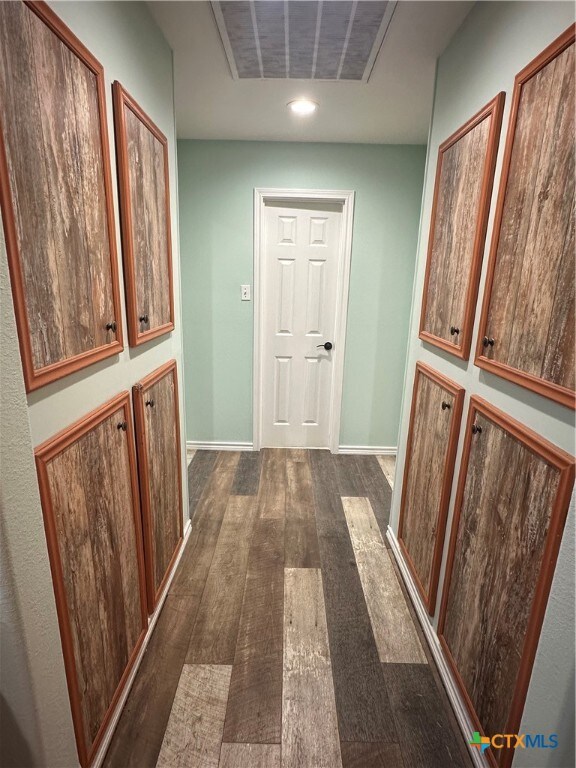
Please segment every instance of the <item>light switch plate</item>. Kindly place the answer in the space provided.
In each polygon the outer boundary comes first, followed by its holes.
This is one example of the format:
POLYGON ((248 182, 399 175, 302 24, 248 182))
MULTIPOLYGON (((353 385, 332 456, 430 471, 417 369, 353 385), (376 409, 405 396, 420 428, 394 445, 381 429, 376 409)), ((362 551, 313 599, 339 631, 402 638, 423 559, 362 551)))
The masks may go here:
POLYGON ((244 301, 250 301, 251 299, 251 286, 249 285, 241 285, 241 300, 244 301))

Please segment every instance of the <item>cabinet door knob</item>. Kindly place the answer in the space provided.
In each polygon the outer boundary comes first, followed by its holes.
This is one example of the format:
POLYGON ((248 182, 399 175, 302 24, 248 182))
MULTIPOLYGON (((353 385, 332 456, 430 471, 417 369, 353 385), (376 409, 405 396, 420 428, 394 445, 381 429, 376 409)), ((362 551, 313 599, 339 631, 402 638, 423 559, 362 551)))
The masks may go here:
POLYGON ((442 410, 450 409, 451 407, 450 403, 443 401, 442 404, 442 410))
POLYGON ((149 320, 149 318, 148 314, 144 314, 139 317, 140 324, 141 323, 148 324, 149 320))
POLYGON ((105 328, 109 331, 116 332, 117 328, 117 324, 116 321, 111 321, 106 324, 105 328))
POLYGON ((145 401, 145 405, 152 408, 153 406, 154 408, 154 400, 152 399, 148 399, 150 400, 145 401))
POLYGON ((478 425, 474 424, 472 426, 472 433, 475 434, 481 434, 482 432, 482 427, 478 425))
POLYGON ((453 335, 458 335, 460 332, 460 328, 453 326, 451 326, 450 330, 450 334, 453 335))
POLYGON ((491 347, 493 347, 495 342, 494 338, 486 336, 484 336, 483 340, 483 344, 484 348, 491 347))
POLYGON ((127 429, 127 422, 125 421, 121 421, 123 422, 118 423, 117 428, 119 430, 126 431, 127 429))

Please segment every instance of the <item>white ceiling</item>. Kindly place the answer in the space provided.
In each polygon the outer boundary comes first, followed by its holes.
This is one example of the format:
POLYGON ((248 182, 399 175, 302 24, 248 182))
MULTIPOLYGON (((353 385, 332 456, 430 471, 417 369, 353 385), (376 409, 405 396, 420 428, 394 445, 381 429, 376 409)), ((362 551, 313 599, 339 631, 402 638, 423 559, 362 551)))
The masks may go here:
POLYGON ((423 0, 419 1, 402 0, 398 4, 368 83, 339 81, 281 80, 236 80, 232 77, 210 4, 201 0, 174 2, 161 0, 147 3, 174 52, 177 129, 179 138, 330 142, 383 143, 426 143, 433 96, 435 60, 443 51, 473 5, 473 2, 423 0), (298 97, 307 97, 319 102, 319 110, 310 118, 298 118, 286 109, 287 102, 298 97))

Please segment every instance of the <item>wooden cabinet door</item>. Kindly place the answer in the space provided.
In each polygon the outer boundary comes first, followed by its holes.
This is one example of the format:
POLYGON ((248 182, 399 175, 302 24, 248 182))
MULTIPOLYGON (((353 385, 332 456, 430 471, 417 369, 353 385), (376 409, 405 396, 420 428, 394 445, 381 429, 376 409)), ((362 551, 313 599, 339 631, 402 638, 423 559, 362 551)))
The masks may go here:
MULTIPOLYGON (((450 543, 438 632, 443 647, 477 729, 486 735, 518 733, 527 690, 574 480, 574 459, 479 398, 473 397, 470 406, 450 543)), ((488 750, 492 765, 510 766, 514 750, 488 750)))
POLYGON ((575 142, 575 59, 574 30, 574 25, 516 76, 493 235, 475 363, 483 368, 572 408, 575 403, 575 142))
POLYGON ((24 375, 28 392, 122 350, 121 323, 103 68, 45 3, 4 2, 0 4, 0 197, 24 375))
POLYGON ((464 389, 420 361, 416 366, 403 484, 398 537, 405 558, 421 596, 430 614, 434 615, 446 523, 464 395, 464 389))
POLYGON ((86 766, 92 761, 143 639, 147 621, 139 498, 129 393, 125 392, 37 449, 36 458, 47 539, 54 585, 73 720, 81 766, 86 766))
POLYGON ((469 357, 478 288, 505 96, 502 92, 460 128, 439 147, 420 325, 420 338, 464 359, 469 357))
POLYGON ((115 126, 117 151, 123 250, 126 290, 129 340, 133 347, 174 329, 174 313, 171 245, 167 138, 116 80, 113 85, 115 126))
POLYGON ((177 372, 176 361, 173 360, 155 371, 134 387, 134 396, 141 496, 144 527, 144 537, 148 607, 152 613, 182 542, 183 526, 181 465, 177 372))

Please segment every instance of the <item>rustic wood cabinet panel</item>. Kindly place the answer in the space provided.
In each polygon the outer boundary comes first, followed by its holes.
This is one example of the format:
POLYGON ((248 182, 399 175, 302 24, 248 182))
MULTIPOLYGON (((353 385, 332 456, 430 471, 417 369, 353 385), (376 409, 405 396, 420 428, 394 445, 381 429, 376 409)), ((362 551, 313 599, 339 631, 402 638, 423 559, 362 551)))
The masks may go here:
POLYGON ((173 277, 172 270, 167 139, 117 80, 113 85, 115 122, 122 231, 122 238, 126 288, 129 340, 133 347, 174 329, 173 277))
POLYGON ((477 365, 570 407, 574 407, 575 347, 575 145, 575 63, 573 26, 522 71, 516 77, 493 235, 476 358, 477 365))
POLYGON ((28 392, 123 349, 105 102, 103 68, 45 3, 0 2, 0 197, 25 381, 28 392))
MULTIPOLYGON (((518 732, 543 618, 574 480, 574 459, 479 398, 473 397, 470 406, 455 508, 438 632, 443 647, 478 730, 488 735, 518 732)), ((493 765, 510 766, 514 750, 488 751, 493 765)))
POLYGON ((144 525, 144 537, 148 607, 152 612, 182 543, 183 525, 181 463, 177 371, 175 359, 160 368, 134 386, 134 400, 142 509, 144 525))
POLYGON ((129 394, 124 393, 38 448, 36 458, 47 540, 52 571, 71 706, 80 762, 84 767, 91 762, 143 639, 147 618, 145 602, 144 568, 135 452, 129 394))
POLYGON ((464 359, 469 357, 478 288, 505 96, 503 91, 452 135, 439 147, 420 326, 420 338, 464 359))
POLYGON ((416 366, 403 484, 398 537, 405 558, 423 600, 430 614, 434 615, 446 523, 464 395, 464 389, 420 361, 416 366))

